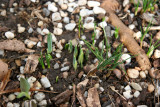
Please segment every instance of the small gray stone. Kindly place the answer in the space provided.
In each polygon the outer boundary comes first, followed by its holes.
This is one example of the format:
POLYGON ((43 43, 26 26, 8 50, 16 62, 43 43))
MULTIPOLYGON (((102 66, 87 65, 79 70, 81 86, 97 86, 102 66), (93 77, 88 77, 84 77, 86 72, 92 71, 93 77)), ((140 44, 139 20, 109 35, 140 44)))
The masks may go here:
POLYGON ((62 19, 60 13, 58 12, 56 12, 52 14, 52 21, 58 21, 62 19))
POLYGON ((43 9, 43 13, 45 16, 49 16, 50 15, 50 11, 48 9, 44 8, 43 9))
POLYGON ((40 107, 48 105, 47 104, 47 100, 42 100, 42 101, 38 103, 40 104, 38 104, 40 107))
POLYGON ((105 28, 106 36, 111 37, 111 27, 110 26, 106 26, 105 28))
POLYGON ((69 66, 68 66, 61 68, 62 73, 64 71, 68 71, 69 70, 69 66))
POLYGON ((66 25, 65 24, 65 29, 69 31, 73 31, 74 27, 75 29, 76 24, 74 23, 70 23, 66 25))
POLYGON ((41 101, 45 98, 45 94, 42 92, 37 92, 39 93, 35 94, 34 98, 38 101, 40 102, 41 101))
POLYGON ((130 84, 135 90, 139 91, 142 91, 142 88, 139 84, 133 82, 130 84))

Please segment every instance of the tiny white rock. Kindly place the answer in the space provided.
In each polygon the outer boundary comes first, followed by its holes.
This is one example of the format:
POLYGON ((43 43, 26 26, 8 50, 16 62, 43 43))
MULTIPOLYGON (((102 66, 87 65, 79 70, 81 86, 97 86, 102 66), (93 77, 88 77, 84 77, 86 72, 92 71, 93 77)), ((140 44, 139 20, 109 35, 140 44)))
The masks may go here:
POLYGON ((6 16, 6 12, 7 14, 6 10, 2 10, 1 12, 1 16, 6 16))
POLYGON ((130 78, 138 78, 139 76, 139 71, 135 69, 129 69, 128 68, 127 73, 130 78))
POLYGON ((90 16, 88 15, 94 14, 93 10, 83 9, 81 9, 80 12, 80 16, 83 17, 90 16))
POLYGON ((139 91, 135 91, 134 93, 134 97, 138 98, 137 97, 141 94, 140 93, 139 91))
POLYGON ((148 90, 150 93, 154 91, 155 87, 154 89, 154 85, 150 84, 149 86, 148 84, 148 90))
POLYGON ((100 2, 94 1, 88 1, 87 3, 89 7, 96 7, 100 6, 100 2))
POLYGON ((39 102, 38 105, 41 106, 46 106, 47 104, 47 100, 43 100, 39 102))
POLYGON ((33 32, 33 28, 30 27, 28 30, 28 33, 32 33, 33 32))
POLYGON ((124 0, 123 3, 123 7, 124 7, 129 4, 129 0, 124 0))
POLYGON ((63 20, 64 23, 69 23, 69 17, 64 17, 63 20))
POLYGON ((64 31, 60 28, 54 28, 54 34, 57 35, 61 35, 63 32, 64 31))
POLYGON ((14 107, 20 107, 20 104, 18 103, 13 103, 14 107))
POLYGON ((61 54, 60 53, 56 53, 56 57, 59 58, 61 58, 61 54))
POLYGON ((99 87, 99 89, 102 93, 104 90, 104 88, 103 87, 99 87))
POLYGON ((68 13, 63 11, 60 11, 60 15, 63 17, 67 17, 68 15, 68 13))
POLYGON ((16 97, 14 94, 10 94, 8 97, 9 101, 13 101, 16 97))
POLYGON ((154 53, 154 58, 160 58, 160 50, 156 49, 154 53))
POLYGON ((58 10, 58 8, 52 3, 48 5, 48 10, 53 12, 57 12, 58 10))
POLYGON ((101 41, 98 46, 99 46, 100 49, 103 49, 101 48, 105 49, 105 43, 102 42, 104 41, 101 41))
POLYGON ((87 0, 78 0, 78 4, 79 6, 83 6, 87 4, 87 0))
POLYGON ((86 29, 93 30, 94 28, 94 23, 86 23, 82 26, 86 29))
POLYGON ((132 24, 128 26, 130 27, 129 28, 132 30, 136 27, 134 26, 136 25, 132 24))
POLYGON ((70 23, 66 25, 65 24, 65 29, 69 31, 73 31, 74 27, 75 29, 76 24, 74 23, 70 23))
POLYGON ((38 24, 38 26, 43 26, 43 21, 39 21, 38 24))
POLYGON ((146 105, 137 105, 137 107, 149 107, 146 105))
POLYGON ((59 28, 63 28, 63 27, 62 23, 58 23, 57 26, 59 28))
POLYGON ((7 107, 14 107, 13 103, 9 102, 7 103, 7 107))
POLYGON ((133 82, 130 84, 135 90, 139 91, 142 91, 142 88, 138 83, 133 82))
POLYGON ((9 39, 13 39, 15 37, 14 33, 13 33, 9 31, 7 31, 6 33, 5 31, 5 36, 9 39))
POLYGON ((100 23, 99 22, 99 26, 102 28, 105 28, 107 25, 108 24, 104 21, 100 23))
POLYGON ((0 55, 3 56, 4 56, 4 50, 0 50, 0 55))
POLYGON ((52 21, 58 21, 62 19, 60 13, 58 12, 56 12, 52 14, 52 21))
POLYGON ((133 37, 135 37, 136 39, 140 39, 140 38, 142 35, 140 31, 139 31, 135 33, 134 32, 133 37))
POLYGON ((123 54, 121 57, 121 59, 125 61, 126 63, 125 62, 126 65, 130 64, 131 60, 131 56, 128 54, 123 54))
POLYGON ((130 85, 128 85, 124 88, 125 90, 126 91, 132 90, 131 89, 130 85))
POLYGON ((68 71, 69 70, 69 66, 68 66, 61 68, 62 73, 64 71, 68 71))
POLYGON ((94 7, 93 10, 94 14, 105 14, 106 12, 103 8, 99 7, 94 7))
POLYGON ((20 66, 20 73, 23 74, 24 72, 24 66, 20 66))
POLYGON ((123 96, 127 99, 129 99, 133 97, 133 95, 131 95, 131 91, 129 90, 124 92, 123 91, 123 96))
POLYGON ((140 71, 140 77, 142 78, 146 78, 146 73, 144 71, 140 71))
POLYGON ((68 7, 68 5, 66 4, 62 4, 60 5, 62 10, 66 10, 68 7))
POLYGON ((37 45, 37 47, 42 47, 42 43, 40 42, 38 42, 37 45))
POLYGON ((42 30, 42 33, 47 34, 49 34, 49 30, 45 28, 42 30))
POLYGON ((46 76, 42 76, 41 78, 41 82, 42 84, 45 88, 49 88, 51 86, 50 82, 46 76))
POLYGON ((23 33, 25 31, 25 27, 19 26, 18 27, 18 33, 23 33))
POLYGON ((40 102, 41 101, 45 98, 45 94, 43 92, 39 92, 35 94, 34 97, 36 100, 40 102))

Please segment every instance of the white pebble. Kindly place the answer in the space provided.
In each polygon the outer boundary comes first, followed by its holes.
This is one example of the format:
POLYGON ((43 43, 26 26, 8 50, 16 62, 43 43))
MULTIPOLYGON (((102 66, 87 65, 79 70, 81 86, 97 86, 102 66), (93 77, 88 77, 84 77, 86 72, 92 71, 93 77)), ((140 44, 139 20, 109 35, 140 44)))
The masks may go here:
POLYGON ((70 23, 66 25, 65 24, 65 29, 69 31, 73 31, 74 27, 75 29, 76 24, 74 23, 70 23))
POLYGON ((123 7, 124 7, 129 4, 129 0, 124 0, 123 3, 123 7))
POLYGON ((68 15, 68 13, 63 11, 60 11, 60 15, 63 17, 67 17, 68 15))
POLYGON ((80 46, 81 45, 84 45, 85 44, 84 41, 79 41, 80 46))
POLYGON ((138 98, 137 97, 141 94, 140 93, 139 91, 135 91, 134 93, 134 97, 138 98))
POLYGON ((52 21, 58 21, 62 19, 60 13, 58 12, 56 12, 52 14, 52 21))
POLYGON ((28 48, 32 48, 33 46, 37 44, 37 42, 32 41, 28 39, 27 39, 23 42, 26 44, 28 48))
POLYGON ((61 68, 62 73, 64 71, 68 71, 69 70, 69 66, 68 66, 61 68))
POLYGON ((51 86, 50 82, 47 77, 43 76, 41 77, 41 81, 42 85, 46 88, 49 88, 51 86))
POLYGON ((10 102, 8 102, 7 105, 7 107, 14 107, 14 105, 10 102))
POLYGON ((59 69, 59 64, 57 63, 54 65, 54 69, 59 69))
POLYGON ((136 27, 134 26, 136 25, 132 24, 128 26, 130 27, 129 28, 132 30, 136 27))
POLYGON ((40 42, 38 42, 37 45, 37 47, 42 47, 42 43, 40 42))
POLYGON ((9 101, 13 101, 16 97, 14 94, 10 94, 8 97, 9 101))
POLYGON ((1 16, 4 16, 5 18, 6 14, 6 10, 2 10, 4 11, 1 11, 1 16))
POLYGON ((56 57, 59 58, 61 58, 61 54, 60 53, 56 53, 56 57))
POLYGON ((127 99, 129 99, 133 97, 133 95, 131 95, 131 91, 129 90, 124 92, 123 91, 123 96, 127 99))
POLYGON ((128 85, 124 88, 125 90, 126 91, 132 90, 131 89, 130 85, 128 85))
POLYGON ((20 104, 18 103, 13 103, 14 107, 20 107, 20 104))
POLYGON ((148 90, 150 93, 154 91, 155 87, 154 89, 154 85, 150 84, 149 86, 148 84, 148 90))
POLYGON ((160 58, 160 50, 156 49, 154 53, 154 58, 160 58))
POLYGON ((108 24, 104 21, 100 23, 99 22, 99 26, 102 28, 105 28, 107 25, 108 24))
POLYGON ((51 4, 48 5, 48 10, 53 12, 57 12, 58 10, 58 9, 55 5, 51 3, 51 4))
POLYGON ((36 100, 40 102, 41 101, 45 98, 45 94, 43 92, 39 92, 35 94, 34 97, 36 100))
POLYGON ((5 36, 9 39, 13 39, 15 37, 14 33, 13 33, 9 31, 7 31, 6 33, 5 31, 5 36))
POLYGON ((86 23, 82 26, 86 29, 93 30, 94 28, 94 23, 86 23))
POLYGON ((93 10, 83 9, 81 9, 80 12, 80 16, 83 17, 90 16, 88 15, 94 14, 93 10))
POLYGON ((87 3, 89 7, 96 7, 100 6, 100 2, 94 1, 88 1, 87 3))
POLYGON ((25 27, 19 26, 18 27, 18 33, 23 33, 25 31, 25 27))
POLYGON ((127 73, 130 78, 138 78, 139 74, 139 71, 135 69, 129 69, 128 68, 127 73))
POLYGON ((43 26, 43 21, 39 21, 38 24, 38 26, 41 26, 39 27, 43 26))
POLYGON ((104 88, 103 87, 99 87, 99 89, 102 93, 104 90, 104 88))
POLYGON ((63 20, 64 23, 69 23, 69 17, 64 17, 63 20))
POLYGON ((43 100, 39 102, 38 105, 42 107, 46 106, 47 104, 47 100, 43 100))
POLYGON ((61 35, 63 32, 64 31, 60 28, 54 28, 54 34, 57 35, 61 35))
POLYGON ((140 71, 140 77, 142 78, 146 78, 146 75, 144 71, 140 71))
POLYGON ((129 85, 133 86, 131 87, 138 91, 142 91, 142 87, 137 83, 133 82, 129 85))
POLYGON ((49 34, 49 30, 45 28, 42 30, 43 35, 44 34, 49 34))
POLYGON ((87 38, 85 37, 87 36, 83 35, 82 34, 81 39, 85 39, 84 40, 87 38))
POLYGON ((78 0, 78 4, 79 6, 83 6, 87 4, 87 0, 78 0))
POLYGON ((74 10, 74 8, 70 7, 68 7, 67 11, 69 12, 73 12, 74 10))
POLYGON ((20 73, 23 74, 24 72, 24 66, 20 66, 20 73))
POLYGON ((105 49, 105 43, 102 41, 101 41, 98 46, 99 46, 100 49, 103 49, 101 48, 105 49), (103 45, 103 43, 104 43, 104 44, 103 45))
POLYGON ((62 10, 66 10, 68 8, 67 4, 62 4, 60 5, 62 10))
POLYGON ((106 12, 103 8, 99 7, 94 7, 93 10, 94 14, 105 14, 106 12))
POLYGON ((146 105, 137 105, 137 107, 149 107, 146 105))
POLYGON ((62 23, 58 23, 57 26, 59 28, 63 28, 63 27, 62 23))
POLYGON ((33 28, 30 27, 28 30, 28 33, 32 33, 33 32, 33 28))
POLYGON ((130 64, 131 60, 131 56, 128 54, 123 54, 121 57, 122 60, 126 62, 125 65, 126 65, 130 64))
POLYGON ((139 31, 135 33, 134 32, 133 37, 135 37, 136 39, 140 39, 140 38, 142 35, 140 31, 139 31))
POLYGON ((3 56, 4 56, 4 50, 0 50, 0 55, 3 56))

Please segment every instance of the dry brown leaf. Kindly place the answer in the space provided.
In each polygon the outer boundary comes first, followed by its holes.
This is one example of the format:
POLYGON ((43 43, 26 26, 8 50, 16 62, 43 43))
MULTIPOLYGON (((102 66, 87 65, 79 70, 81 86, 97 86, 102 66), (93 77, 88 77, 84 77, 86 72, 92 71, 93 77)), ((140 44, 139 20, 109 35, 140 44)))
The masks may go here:
POLYGON ((25 66, 24 73, 31 73, 35 71, 37 66, 39 62, 38 60, 39 56, 35 55, 29 55, 25 66))
POLYGON ((101 107, 100 100, 99 99, 99 95, 96 87, 92 87, 94 88, 90 88, 88 91, 88 97, 86 101, 87 103, 87 107, 101 107))
POLYGON ((35 52, 36 51, 32 50, 26 48, 24 43, 18 40, 5 40, 1 42, 0 43, 0 49, 5 50, 13 51, 24 52, 29 52, 27 53, 31 52, 35 52))
POLYGON ((115 0, 102 0, 102 2, 101 7, 105 9, 105 10, 110 9, 114 11, 117 11, 115 10, 119 9, 119 3, 115 0))
POLYGON ((8 71, 8 64, 4 63, 0 58, 0 81, 3 80, 3 79, 7 73, 8 71))

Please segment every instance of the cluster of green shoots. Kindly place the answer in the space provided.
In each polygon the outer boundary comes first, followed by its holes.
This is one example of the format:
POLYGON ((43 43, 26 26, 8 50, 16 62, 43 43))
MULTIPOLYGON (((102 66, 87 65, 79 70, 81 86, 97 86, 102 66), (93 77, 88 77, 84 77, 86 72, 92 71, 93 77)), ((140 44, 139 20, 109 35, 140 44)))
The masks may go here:
POLYGON ((30 89, 30 85, 26 79, 24 78, 20 78, 20 88, 21 92, 17 95, 17 98, 21 98, 24 97, 28 99, 30 99, 29 91, 30 89))
POLYGON ((83 35, 84 28, 83 25, 82 17, 80 16, 79 15, 78 28, 78 35, 80 39, 81 35, 83 35))
MULTIPOLYGON (((158 0, 142 0, 143 4, 141 13, 144 13, 148 11, 153 11, 154 10, 154 6, 158 0)), ((138 3, 134 3, 135 9, 135 15, 137 15, 138 9, 138 8, 140 5, 140 0, 138 0, 138 3)))
MULTIPOLYGON (((49 69, 50 67, 50 62, 52 58, 51 54, 49 53, 52 53, 52 36, 50 32, 47 37, 47 53, 45 54, 46 62, 49 69)), ((41 51, 39 61, 42 67, 42 69, 45 69, 44 60, 43 59, 43 55, 41 51)))
POLYGON ((83 67, 84 60, 84 56, 85 57, 87 61, 88 59, 89 53, 87 48, 87 51, 86 49, 84 54, 84 51, 84 50, 83 50, 81 45, 77 46, 77 44, 74 48, 73 46, 71 41, 65 45, 65 49, 68 49, 69 53, 73 53, 72 52, 74 49, 73 56, 73 67, 75 70, 76 71, 79 63, 81 68, 83 67))

